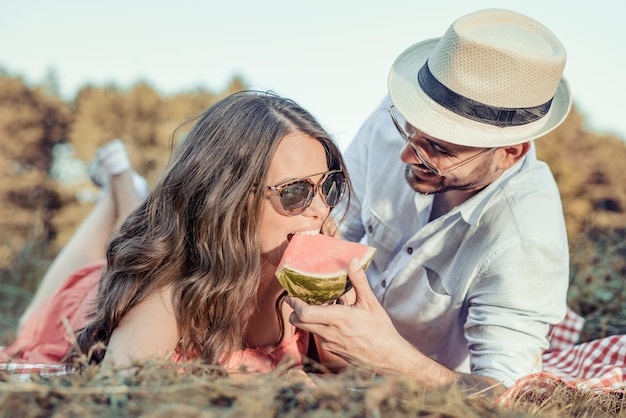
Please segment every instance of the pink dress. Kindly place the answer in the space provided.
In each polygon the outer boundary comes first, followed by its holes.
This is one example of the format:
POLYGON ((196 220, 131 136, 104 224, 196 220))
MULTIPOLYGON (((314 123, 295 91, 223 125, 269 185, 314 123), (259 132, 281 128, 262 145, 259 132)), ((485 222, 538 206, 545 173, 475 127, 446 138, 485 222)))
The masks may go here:
MULTIPOLYGON (((81 329, 87 322, 87 315, 95 300, 99 280, 105 264, 104 260, 87 265, 70 276, 58 291, 44 302, 40 308, 33 312, 24 324, 14 343, 0 350, 0 363, 4 363, 4 367, 0 364, 0 370, 7 369, 7 363, 23 365, 58 365, 71 347, 71 340, 62 318, 67 318, 71 330, 81 329)), ((281 363, 286 362, 293 367, 303 365, 303 355, 308 351, 309 333, 296 329, 294 334, 284 340, 278 346, 239 350, 221 363, 229 371, 268 372, 276 368, 281 363)))
POLYGON ((87 310, 94 302, 98 284, 105 261, 98 262, 92 263, 80 269, 70 276, 58 291, 42 303, 40 307, 32 313, 24 324, 15 341, 0 352, 0 361, 39 364, 52 364, 61 362, 71 346, 71 340, 62 318, 66 318, 72 330, 77 330, 87 324, 87 310))

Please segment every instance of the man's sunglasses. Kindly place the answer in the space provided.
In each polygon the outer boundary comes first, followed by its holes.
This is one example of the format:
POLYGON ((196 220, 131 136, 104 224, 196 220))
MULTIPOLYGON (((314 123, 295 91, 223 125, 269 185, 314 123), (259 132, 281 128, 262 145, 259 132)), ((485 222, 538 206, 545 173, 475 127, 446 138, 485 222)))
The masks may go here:
POLYGON ((280 199, 281 206, 286 215, 293 216, 303 213, 310 205, 319 189, 323 201, 325 205, 331 208, 337 205, 342 200, 346 185, 346 180, 343 171, 341 170, 332 170, 296 179, 274 186, 267 186, 268 190, 268 195, 277 195, 280 199), (318 182, 314 183, 311 179, 311 177, 322 175, 318 182))

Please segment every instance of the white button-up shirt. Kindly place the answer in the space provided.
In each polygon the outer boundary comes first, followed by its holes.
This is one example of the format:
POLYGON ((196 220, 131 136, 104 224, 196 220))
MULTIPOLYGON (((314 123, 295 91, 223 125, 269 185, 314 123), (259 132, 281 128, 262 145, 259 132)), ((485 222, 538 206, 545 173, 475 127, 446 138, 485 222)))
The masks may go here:
POLYGON ((405 165, 399 158, 405 143, 387 114, 390 103, 388 96, 361 128, 345 154, 346 163, 355 191, 345 218, 340 219, 345 210, 339 210, 340 231, 345 239, 363 243, 378 248, 367 274, 370 285, 402 336, 423 353, 453 370, 492 377, 509 387, 519 377, 541 370, 541 353, 548 345, 547 336, 550 325, 558 323, 565 315, 569 264, 567 238, 559 193, 549 167, 535 158, 534 145, 526 156, 479 193, 441 217, 428 222, 434 196, 418 194, 411 189, 404 178, 405 165))

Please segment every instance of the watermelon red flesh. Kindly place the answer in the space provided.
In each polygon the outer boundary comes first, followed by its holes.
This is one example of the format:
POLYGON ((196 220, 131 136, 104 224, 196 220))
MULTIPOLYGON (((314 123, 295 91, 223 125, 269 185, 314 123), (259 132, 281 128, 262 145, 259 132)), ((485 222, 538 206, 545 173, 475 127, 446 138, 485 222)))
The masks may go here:
POLYGON ((368 267, 375 252, 375 248, 326 236, 321 234, 312 236, 300 235, 294 235, 284 253, 276 273, 277 278, 290 295, 298 297, 310 304, 319 304, 334 300, 351 288, 347 275, 348 264, 352 258, 358 258, 364 270, 368 267))

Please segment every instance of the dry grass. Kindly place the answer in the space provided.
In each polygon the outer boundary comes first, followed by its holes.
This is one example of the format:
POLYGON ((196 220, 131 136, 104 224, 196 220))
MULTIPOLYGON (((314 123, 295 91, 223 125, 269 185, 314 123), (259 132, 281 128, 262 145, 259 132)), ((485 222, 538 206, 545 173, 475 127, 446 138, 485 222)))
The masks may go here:
MULTIPOLYGON (((411 380, 400 378, 377 378, 362 370, 353 369, 338 375, 299 374, 280 369, 268 375, 217 377, 210 368, 196 367, 194 372, 179 373, 176 367, 146 363, 124 377, 88 367, 83 373, 54 377, 32 376, 30 381, 18 381, 11 375, 0 371, 0 417, 133 417, 222 417, 407 417, 585 417, 625 416, 621 394, 607 395, 576 391, 565 385, 531 385, 506 407, 483 395, 472 395, 456 386, 429 393, 411 380)), ((70 106, 24 85, 20 80, 0 76, 0 142, 10 147, 0 154, 2 203, 0 214, 0 346, 12 342, 19 317, 27 305, 53 255, 67 239, 90 208, 76 203, 76 189, 60 187, 47 179, 52 147, 63 140, 75 146, 76 157, 88 161, 97 146, 115 137, 122 137, 137 159, 132 165, 149 178, 159 171, 169 153, 169 136, 178 123, 223 95, 245 87, 235 79, 223 94, 200 92, 160 99, 148 85, 138 85, 127 91, 86 87, 70 106)), ((583 340, 626 333, 626 188, 624 160, 626 146, 621 138, 608 138, 583 131, 583 116, 573 111, 566 122, 544 140, 537 141, 538 154, 553 170, 561 192, 571 246, 572 269, 569 305, 586 318, 583 340)))
MULTIPOLYGON (((531 386, 506 407, 485 396, 469 394, 456 386, 428 393, 413 381, 401 378, 377 378, 362 370, 353 369, 338 375, 298 374, 282 369, 268 375, 217 377, 209 369, 198 367, 194 373, 178 373, 176 368, 155 364, 140 366, 132 375, 123 378, 118 374, 97 373, 96 368, 87 368, 85 373, 53 377, 32 376, 31 381, 21 382, 9 374, 0 371, 0 417, 94 416, 193 417, 231 416, 236 417, 386 417, 405 416, 440 417, 593 417, 626 416, 621 396, 577 391, 565 386, 531 386)), ((626 332, 626 290, 624 285, 626 252, 626 229, 616 229, 609 232, 590 228, 572 248, 572 269, 569 305, 587 318, 584 339, 592 339, 626 332)), ((37 244, 40 240, 33 234, 10 267, 0 270, 0 345, 11 343, 20 313, 25 308, 50 261, 47 249, 37 244)))
MULTIPOLYGON (((0 371, 0 417, 82 416, 205 417, 221 416, 230 417, 393 417, 397 416, 452 417, 604 417, 621 415, 623 399, 617 395, 604 395, 577 391, 565 386, 546 387, 538 385, 527 389, 505 407, 486 396, 469 394, 456 386, 429 393, 411 380, 400 378, 380 378, 360 369, 353 369, 338 375, 303 374, 281 369, 266 375, 241 375, 219 378, 211 368, 197 366, 180 374, 180 368, 159 364, 139 365, 131 374, 99 373, 95 367, 89 367, 82 373, 52 377, 32 376, 30 381, 18 381, 10 374, 0 371)), ((625 316, 608 308, 625 306, 623 286, 607 286, 606 275, 609 267, 615 276, 615 282, 623 283, 623 275, 617 275, 623 265, 624 234, 619 231, 605 235, 596 230, 593 240, 573 252, 573 278, 570 296, 574 307, 587 306, 588 314, 621 321, 625 316), (594 296, 598 305, 594 311, 589 308, 594 296), (600 303, 608 292, 612 303, 600 303)), ((34 289, 31 278, 41 273, 49 263, 42 249, 29 244, 12 267, 1 272, 0 299, 0 345, 11 342, 18 317, 28 302, 34 289)), ((592 319, 588 335, 599 336, 592 319)), ((612 333, 625 332, 613 322, 612 333)))
POLYGON ((408 379, 376 379, 364 372, 351 372, 329 377, 319 377, 313 374, 306 376, 281 369, 266 375, 243 375, 238 377, 220 378, 208 373, 180 373, 174 368, 152 364, 140 368, 131 377, 121 378, 119 374, 97 374, 94 369, 87 369, 83 374, 48 378, 35 377, 29 382, 13 382, 5 375, 0 384, 0 410, 6 416, 113 416, 120 417, 133 416, 156 417, 174 416, 193 417, 215 416, 252 417, 264 416, 281 417, 368 417, 391 416, 466 417, 512 417, 537 416, 543 410, 561 417, 567 408, 560 404, 556 408, 544 405, 527 408, 523 405, 505 408, 481 396, 469 396, 455 388, 429 393, 408 379))
POLYGON ((585 232, 571 253, 571 280, 568 298, 568 305, 585 318, 585 325, 581 334, 581 341, 587 341, 613 335, 626 333, 626 227, 608 231, 597 229, 590 229, 585 232))
POLYGON ((505 407, 484 396, 471 395, 455 387, 428 392, 411 380, 400 378, 376 378, 364 371, 355 369, 333 376, 306 375, 282 369, 266 375, 239 375, 235 377, 217 377, 209 369, 195 368, 195 373, 182 373, 175 367, 153 364, 138 367, 132 375, 122 378, 120 373, 97 373, 97 369, 89 368, 81 374, 46 378, 34 376, 30 382, 13 382, 10 375, 0 375, 0 416, 127 417, 133 416, 152 417, 260 417, 390 417, 403 416, 438 417, 598 417, 618 416, 622 405, 622 399, 572 391, 565 388, 553 388, 547 397, 545 391, 527 391, 518 400, 505 407))

